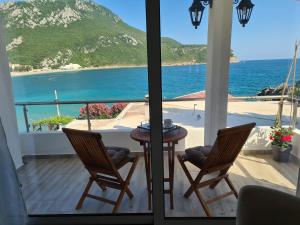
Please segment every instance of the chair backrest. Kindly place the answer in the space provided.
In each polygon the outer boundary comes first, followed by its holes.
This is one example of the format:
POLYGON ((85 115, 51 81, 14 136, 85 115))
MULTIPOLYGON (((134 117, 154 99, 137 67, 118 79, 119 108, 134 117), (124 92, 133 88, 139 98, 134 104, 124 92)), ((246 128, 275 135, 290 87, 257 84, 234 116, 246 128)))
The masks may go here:
POLYGON ((107 171, 115 172, 116 169, 110 158, 107 153, 105 147, 103 143, 101 134, 93 132, 87 131, 78 130, 66 128, 62 128, 63 131, 67 136, 74 149, 81 160, 87 169, 90 170, 95 171, 103 169, 107 171))
POLYGON ((252 130, 256 126, 255 122, 243 125, 229 128, 222 129, 218 131, 217 138, 208 157, 205 162, 203 166, 203 170, 209 170, 212 168, 216 168, 232 164, 235 160, 239 154, 243 146, 247 140, 252 130))

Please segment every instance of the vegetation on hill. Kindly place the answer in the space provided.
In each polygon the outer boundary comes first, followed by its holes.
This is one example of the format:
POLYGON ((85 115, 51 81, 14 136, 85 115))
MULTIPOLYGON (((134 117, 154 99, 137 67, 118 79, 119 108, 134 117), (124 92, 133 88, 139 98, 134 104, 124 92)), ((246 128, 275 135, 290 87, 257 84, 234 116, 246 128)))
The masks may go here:
MULTIPOLYGON (((25 68, 28 72, 28 68, 37 69, 50 68, 54 69, 71 64, 78 64, 82 67, 95 67, 117 65, 121 66, 132 65, 145 65, 147 62, 147 57, 146 36, 144 32, 128 25, 124 22, 115 14, 108 9, 90 0, 32 0, 28 1, 20 1, 4 3, 0 4, 0 16, 5 20, 7 49, 10 63, 20 69, 25 68)), ((202 63, 206 61, 207 56, 206 45, 184 45, 170 38, 162 38, 162 60, 164 64, 202 63)))

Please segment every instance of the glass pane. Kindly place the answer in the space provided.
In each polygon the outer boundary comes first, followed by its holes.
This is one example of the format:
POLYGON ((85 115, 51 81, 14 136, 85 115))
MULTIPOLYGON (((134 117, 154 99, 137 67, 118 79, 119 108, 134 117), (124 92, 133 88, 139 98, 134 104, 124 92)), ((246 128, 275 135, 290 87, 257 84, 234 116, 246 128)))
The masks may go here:
POLYGON ((293 64, 294 48, 295 40, 299 39, 299 26, 297 22, 299 20, 300 4, 296 1, 287 2, 284 6, 269 0, 257 2, 255 7, 249 23, 244 30, 239 24, 237 18, 234 18, 233 25, 232 47, 238 58, 238 63, 231 64, 229 89, 232 96, 229 97, 227 121, 227 126, 234 126, 250 122, 256 122, 256 127, 251 134, 236 162, 230 171, 230 177, 237 190, 246 185, 251 184, 268 187, 294 195, 296 194, 299 156, 298 151, 299 116, 297 99, 298 93, 296 84, 299 79, 299 62, 297 56, 293 64), (282 100, 281 127, 274 130, 270 127, 275 126, 281 100, 282 100), (275 23, 271 18, 279 13, 281 16, 276 28, 268 25, 275 23), (288 86, 282 99, 283 90, 282 85, 287 81, 288 86), (276 135, 277 144, 271 140, 278 129, 281 134, 276 135), (284 150, 288 146, 292 148, 292 152, 284 150), (272 4, 272 11, 265 10, 272 4), (283 145, 281 152, 276 145, 283 145), (245 98, 239 99, 239 97, 253 96, 253 98, 245 98), (269 39, 270 35, 277 38, 269 39), (292 127, 289 133, 287 127, 292 127), (289 70, 292 71, 288 79, 289 70), (291 136, 292 142, 288 141, 291 136), (295 87, 293 92, 294 80, 295 87))
MULTIPOLYGON (((293 60, 295 40, 299 39, 299 25, 295 22, 299 20, 300 4, 296 1, 292 1, 284 5, 269 0, 259 1, 251 0, 255 5, 251 18, 245 28, 241 26, 234 7, 233 14, 233 24, 228 98, 227 121, 227 127, 233 127, 255 121, 256 125, 243 147, 236 154, 237 158, 232 160, 233 164, 228 170, 222 170, 222 160, 226 161, 226 155, 219 158, 213 156, 226 151, 226 144, 215 147, 204 146, 205 118, 205 92, 207 48, 208 6, 205 7, 203 20, 196 31, 193 27, 189 17, 188 10, 193 1, 161 1, 162 51, 163 81, 162 85, 164 99, 163 106, 165 158, 164 162, 165 190, 165 217, 236 217, 237 200, 235 196, 244 185, 258 185, 268 187, 295 195, 297 183, 299 155, 299 114, 298 110, 299 60, 295 60, 288 83, 289 87, 285 93, 282 111, 282 127, 295 127, 291 131, 283 129, 271 133, 278 110, 278 104, 281 97, 282 85, 285 81, 293 60), (163 37, 173 38, 173 48, 165 47, 167 40, 172 40, 163 37), (282 15, 275 27, 273 18, 282 15), (208 167, 217 161, 221 161, 213 168, 208 167), (201 204, 200 199, 207 202, 206 207, 201 204), (191 182, 200 188, 191 188, 191 182), (273 147, 270 138, 275 140, 273 147), (272 10, 267 10, 272 3, 272 10), (172 178, 170 183, 170 173, 172 178)), ((237 133, 230 144, 239 142, 243 137, 237 133)), ((218 87, 216 83, 214 91, 218 94, 218 87)), ((228 154, 234 153, 228 150, 228 154)))
MULTIPOLYGON (((173 1, 172 4, 168 1, 161 1, 162 59, 162 74, 163 78, 162 85, 164 101, 163 102, 164 136, 164 170, 165 181, 164 186, 166 191, 165 198, 165 217, 187 217, 204 216, 203 211, 199 210, 199 206, 196 198, 193 194, 189 199, 183 197, 184 192, 188 189, 189 183, 178 161, 176 155, 181 155, 186 148, 203 145, 204 141, 204 131, 205 81, 207 54, 207 48, 208 8, 204 13, 200 26, 196 30, 191 22, 188 10, 193 1, 173 1), (174 14, 178 15, 174 18, 174 14)), ((188 167, 191 169, 195 170, 195 168, 188 167)))
POLYGON ((13 85, 19 129, 22 140, 22 150, 24 166, 18 170, 28 214, 55 214, 142 213, 148 213, 152 211, 145 197, 151 188, 150 178, 147 186, 146 172, 145 161, 149 162, 142 157, 136 162, 137 156, 144 156, 144 148, 139 144, 144 143, 149 147, 150 139, 149 120, 147 57, 147 51, 145 5, 143 1, 128 1, 124 2, 103 0, 94 1, 76 0, 47 1, 36 0, 32 1, 5 1, 0 3, 0 14, 5 21, 6 40, 13 85), (84 133, 68 134, 69 141, 64 133, 63 128, 68 128, 85 131, 91 130, 102 135, 85 137, 84 133), (134 135, 133 131, 139 131, 145 139, 140 139, 134 135), (130 183, 129 188, 122 186, 125 180, 130 183), (88 196, 81 193, 89 189, 88 196), (142 123, 143 127, 135 130, 142 123), (88 182, 93 182, 90 188, 88 182))

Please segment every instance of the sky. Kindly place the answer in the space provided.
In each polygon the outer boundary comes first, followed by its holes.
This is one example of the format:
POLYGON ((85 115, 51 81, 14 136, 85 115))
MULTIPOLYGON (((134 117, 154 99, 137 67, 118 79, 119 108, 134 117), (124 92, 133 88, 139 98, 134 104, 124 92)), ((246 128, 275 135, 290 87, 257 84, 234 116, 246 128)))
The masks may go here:
MULTIPOLYGON (((300 40, 300 0, 251 0, 255 6, 249 24, 244 28, 239 24, 236 12, 234 8, 232 31, 232 48, 234 52, 240 60, 269 59, 275 59, 292 58, 294 49, 294 44, 296 40, 300 40)), ((171 37, 184 44, 207 44, 208 16, 209 10, 206 8, 200 29, 195 30, 191 24, 189 16, 188 9, 193 0, 161 0, 161 31, 163 36, 171 37)), ((100 4, 105 6, 120 16, 124 21, 133 26, 140 29, 145 30, 146 19, 145 16, 145 0, 95 0, 100 4)))

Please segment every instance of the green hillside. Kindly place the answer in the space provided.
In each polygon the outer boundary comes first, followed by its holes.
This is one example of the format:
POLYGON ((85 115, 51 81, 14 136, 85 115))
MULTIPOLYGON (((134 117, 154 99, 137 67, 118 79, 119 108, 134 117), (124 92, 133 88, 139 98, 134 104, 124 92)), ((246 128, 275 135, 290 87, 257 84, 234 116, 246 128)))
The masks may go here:
MULTIPOLYGON (((125 23, 116 15, 108 9, 91 1, 81 0, 32 0, 27 2, 20 1, 0 4, 0 16, 5 20, 7 49, 9 56, 10 64, 15 64, 26 65, 35 69, 46 68, 58 68, 65 65, 71 64, 78 64, 84 67, 92 67, 114 65, 143 65, 147 63, 146 40, 145 32, 132 27, 125 23)), ((200 63, 206 61, 206 45, 184 45, 170 38, 162 38, 162 59, 164 64, 185 63, 200 63)))

